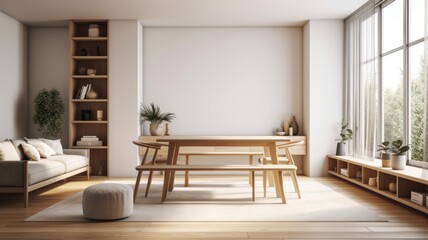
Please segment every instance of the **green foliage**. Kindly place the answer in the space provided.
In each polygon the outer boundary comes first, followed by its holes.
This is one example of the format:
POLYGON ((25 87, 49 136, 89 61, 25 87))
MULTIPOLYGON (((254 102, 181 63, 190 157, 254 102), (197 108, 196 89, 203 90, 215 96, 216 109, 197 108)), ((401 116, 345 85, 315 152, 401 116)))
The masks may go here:
POLYGON ((60 96, 60 92, 55 89, 50 90, 42 89, 38 94, 34 100, 35 106, 35 113, 33 117, 33 121, 38 127, 38 131, 42 132, 45 137, 55 137, 60 135, 63 122, 63 117, 65 105, 60 96))
POLYGON ((346 144, 346 141, 351 140, 352 140, 352 136, 353 132, 351 128, 350 130, 348 127, 348 123, 345 123, 343 120, 340 124, 341 129, 339 134, 340 138, 335 140, 340 142, 338 143, 342 143, 346 144))
POLYGON ((163 122, 163 121, 170 122, 175 118, 175 114, 173 113, 161 113, 160 107, 156 105, 153 102, 149 105, 145 105, 141 104, 140 110, 139 114, 140 124, 142 124, 147 121, 148 122, 155 124, 159 124, 163 122))
POLYGON ((386 153, 390 152, 391 150, 391 146, 388 145, 391 144, 387 141, 382 142, 379 146, 378 144, 378 150, 376 151, 382 151, 386 153))
POLYGON ((398 155, 405 155, 403 154, 410 150, 410 146, 408 145, 404 145, 403 147, 403 141, 401 140, 396 140, 392 142, 392 145, 391 150, 393 154, 398 155))

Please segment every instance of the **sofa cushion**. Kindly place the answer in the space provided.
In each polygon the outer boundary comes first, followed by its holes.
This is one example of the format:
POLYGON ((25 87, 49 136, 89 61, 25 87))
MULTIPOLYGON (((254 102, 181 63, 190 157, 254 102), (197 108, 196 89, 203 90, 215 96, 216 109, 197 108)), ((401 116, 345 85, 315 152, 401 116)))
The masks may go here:
POLYGON ((24 152, 21 144, 24 143, 28 143, 23 139, 20 139, 16 140, 10 140, 14 146, 21 160, 28 160, 28 158, 25 154, 24 152))
POLYGON ((40 155, 36 148, 35 148, 31 145, 26 143, 22 143, 21 145, 26 156, 31 160, 35 161, 39 161, 40 159, 40 155))
POLYGON ((63 148, 61 143, 61 139, 54 140, 48 139, 39 138, 39 140, 43 142, 53 149, 54 150, 56 154, 63 154, 63 148))
POLYGON ((20 160, 18 153, 12 143, 8 140, 5 141, 1 142, 0 143, 0 160, 20 160))
POLYGON ((30 161, 28 164, 28 177, 29 185, 31 185, 53 177, 58 176, 65 173, 65 165, 62 163, 56 161, 52 161, 47 159, 42 159, 39 161, 30 161))
POLYGON ((28 144, 32 145, 35 149, 36 148, 42 158, 48 158, 51 156, 56 154, 54 150, 45 143, 43 141, 36 139, 28 139, 28 144))
POLYGON ((56 161, 61 163, 65 165, 65 171, 68 172, 87 166, 88 166, 89 162, 88 158, 84 156, 74 155, 55 155, 48 158, 48 160, 52 161, 56 161))

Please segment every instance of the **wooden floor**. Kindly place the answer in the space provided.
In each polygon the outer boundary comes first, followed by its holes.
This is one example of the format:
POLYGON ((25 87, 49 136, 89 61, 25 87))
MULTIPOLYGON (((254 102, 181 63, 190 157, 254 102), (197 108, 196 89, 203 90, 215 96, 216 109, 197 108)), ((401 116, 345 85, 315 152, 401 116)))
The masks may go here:
MULTIPOLYGON (((74 177, 65 182, 61 182, 30 193, 30 207, 26 209, 22 207, 23 200, 21 195, 13 194, 0 194, 0 239, 428 239, 428 216, 378 195, 346 182, 333 177, 323 178, 312 178, 300 177, 298 181, 318 181, 351 198, 372 210, 380 216, 388 220, 387 222, 267 222, 130 222, 23 222, 24 219, 73 194, 82 190, 86 187, 107 180, 105 177, 92 177, 90 181, 86 181, 84 177, 74 177)), ((225 178, 245 178, 242 176, 230 176, 225 178)))

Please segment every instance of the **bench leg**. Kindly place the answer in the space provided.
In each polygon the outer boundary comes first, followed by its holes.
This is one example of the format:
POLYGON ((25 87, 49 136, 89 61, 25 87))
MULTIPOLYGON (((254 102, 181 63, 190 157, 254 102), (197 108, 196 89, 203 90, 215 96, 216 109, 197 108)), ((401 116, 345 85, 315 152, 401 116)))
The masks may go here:
POLYGON ((138 171, 138 173, 136 181, 134 188, 134 202, 135 204, 136 197, 137 195, 140 182, 141 179, 142 171, 138 171))
POLYGON ((153 173, 153 171, 150 171, 147 184, 146 188, 145 197, 146 199, 148 196, 149 190, 151 185, 153 173))
POLYGON ((255 171, 251 171, 251 178, 252 186, 251 184, 252 188, 252 200, 254 203, 255 199, 255 171))
MULTIPOLYGON (((250 171, 249 174, 249 184, 252 185, 253 185, 254 182, 252 180, 252 175, 253 171, 250 171)), ((251 155, 249 157, 249 165, 253 165, 253 159, 251 155)))
MULTIPOLYGON (((267 171, 263 171, 263 189, 264 197, 266 197, 267 185, 267 171)), ((267 163, 266 159, 263 160, 263 165, 266 165, 267 163)))
POLYGON ((290 174, 292 179, 295 191, 296 192, 297 192, 299 200, 301 197, 301 195, 297 179, 297 174, 295 169, 294 172, 293 170, 291 174, 290 174))
POLYGON ((26 190, 25 189, 24 196, 24 207, 27 208, 28 208, 28 207, 29 203, 28 205, 29 199, 29 192, 26 190))
POLYGON ((282 171, 278 171, 279 184, 280 188, 282 203, 285 204, 286 204, 286 198, 284 192, 284 185, 283 180, 282 171))
MULTIPOLYGON (((189 186, 189 171, 185 171, 185 182, 184 186, 187 187, 189 186)), ((190 158, 189 160, 190 156, 188 155, 186 155, 186 160, 185 158, 186 164, 186 166, 188 166, 190 162, 190 158)))

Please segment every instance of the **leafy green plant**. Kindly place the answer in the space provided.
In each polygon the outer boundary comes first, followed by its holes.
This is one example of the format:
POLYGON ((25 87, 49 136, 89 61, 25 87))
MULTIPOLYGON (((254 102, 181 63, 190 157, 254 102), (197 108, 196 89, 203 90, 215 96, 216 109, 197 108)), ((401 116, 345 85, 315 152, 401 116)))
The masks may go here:
POLYGON ((339 135, 340 138, 335 140, 340 142, 339 143, 347 144, 346 143, 346 141, 351 140, 352 140, 353 130, 348 128, 348 123, 346 123, 343 121, 339 124, 341 129, 339 135))
POLYGON ((390 143, 389 141, 385 141, 383 142, 379 145, 378 146, 377 152, 378 151, 384 151, 382 152, 387 153, 391 152, 391 146, 389 145, 390 143))
POLYGON ((160 107, 156 105, 153 102, 149 105, 145 105, 141 104, 139 115, 140 124, 142 124, 145 122, 149 122, 156 125, 161 123, 165 121, 170 122, 175 118, 175 114, 167 112, 168 113, 161 113, 160 107))
POLYGON ((43 133, 45 138, 49 137, 60 136, 63 122, 63 117, 65 106, 60 96, 60 92, 55 89, 50 90, 42 89, 38 94, 34 100, 35 106, 35 113, 33 117, 33 122, 38 126, 38 130, 43 133))
POLYGON ((405 155, 403 154, 410 150, 410 146, 408 145, 404 145, 403 147, 403 141, 401 140, 396 140, 392 142, 392 145, 391 150, 393 154, 398 155, 405 155))

